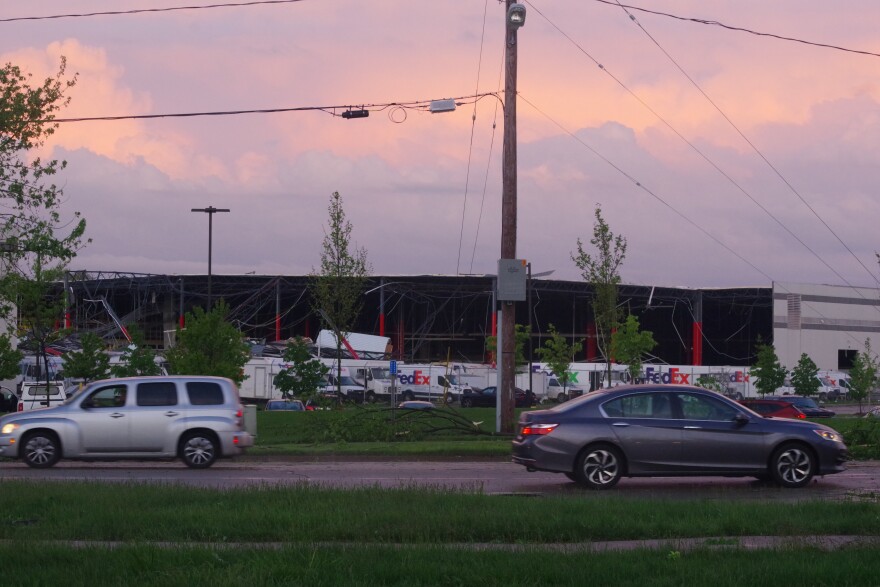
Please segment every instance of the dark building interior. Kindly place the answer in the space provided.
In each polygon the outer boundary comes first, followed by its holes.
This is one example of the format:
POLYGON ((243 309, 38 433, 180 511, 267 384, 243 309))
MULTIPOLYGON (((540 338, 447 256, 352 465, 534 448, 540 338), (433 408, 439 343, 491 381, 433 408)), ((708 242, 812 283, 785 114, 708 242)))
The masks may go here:
MULTIPOLYGON (((150 345, 162 350, 186 313, 207 304, 209 288, 214 302, 222 299, 229 308, 228 318, 248 338, 267 341, 282 340, 295 336, 314 337, 323 326, 312 306, 308 276, 211 275, 197 275, 185 276, 117 273, 74 272, 67 279, 69 325, 74 333, 92 331, 109 341, 125 342, 118 324, 138 324, 150 345)), ((396 359, 421 362, 450 359, 477 363, 489 359, 485 339, 495 332, 495 276, 386 275, 370 277, 364 290, 363 309, 353 331, 390 337, 396 359)), ((642 329, 651 331, 658 344, 647 362, 708 365, 751 365, 754 361, 757 341, 772 342, 772 288, 693 289, 624 285, 619 288, 620 307, 638 318, 642 329)), ((561 334, 580 343, 576 361, 602 361, 595 344, 591 287, 586 282, 532 279, 527 289, 528 300, 514 304, 517 324, 531 325, 531 347, 539 348, 552 323, 561 334)))

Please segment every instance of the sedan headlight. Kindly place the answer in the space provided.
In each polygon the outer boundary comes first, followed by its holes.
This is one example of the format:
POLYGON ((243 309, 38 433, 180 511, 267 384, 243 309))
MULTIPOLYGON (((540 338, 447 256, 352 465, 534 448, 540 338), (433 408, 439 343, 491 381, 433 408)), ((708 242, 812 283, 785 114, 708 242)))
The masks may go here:
POLYGON ((9 423, 0 428, 0 433, 4 434, 11 434, 21 426, 16 423, 9 423))
POLYGON ((837 433, 833 431, 821 429, 814 429, 814 432, 824 439, 829 441, 836 442, 843 442, 842 437, 837 433))

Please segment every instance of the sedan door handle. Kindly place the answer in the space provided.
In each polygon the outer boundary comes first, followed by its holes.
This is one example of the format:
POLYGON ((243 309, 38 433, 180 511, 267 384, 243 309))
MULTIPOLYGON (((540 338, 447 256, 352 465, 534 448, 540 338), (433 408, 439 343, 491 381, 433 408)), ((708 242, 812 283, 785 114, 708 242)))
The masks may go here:
POLYGON ((628 427, 629 425, 629 423, 623 422, 616 422, 612 424, 612 426, 619 427, 628 427))
POLYGON ((702 429, 702 427, 700 426, 684 426, 684 429, 697 430, 702 429))
POLYGON ((167 417, 173 417, 179 415, 179 413, 174 411, 169 411, 165 413, 166 418, 167 417))
POLYGON ((115 418, 119 418, 124 417, 124 414, 122 413, 117 413, 119 412, 110 414, 110 417, 115 418))

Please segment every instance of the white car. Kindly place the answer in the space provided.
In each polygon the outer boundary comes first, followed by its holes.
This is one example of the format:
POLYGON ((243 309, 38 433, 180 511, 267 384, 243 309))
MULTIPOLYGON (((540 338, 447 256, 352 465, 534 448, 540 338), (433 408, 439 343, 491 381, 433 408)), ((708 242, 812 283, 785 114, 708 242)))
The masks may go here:
POLYGON ((253 436, 243 429, 243 407, 240 403, 237 388, 231 380, 217 377, 160 376, 111 379, 94 382, 59 406, 14 413, 0 418, 0 456, 20 459, 35 469, 51 467, 61 458, 99 460, 162 458, 181 458, 188 467, 207 468, 218 458, 236 455, 254 443, 253 436))

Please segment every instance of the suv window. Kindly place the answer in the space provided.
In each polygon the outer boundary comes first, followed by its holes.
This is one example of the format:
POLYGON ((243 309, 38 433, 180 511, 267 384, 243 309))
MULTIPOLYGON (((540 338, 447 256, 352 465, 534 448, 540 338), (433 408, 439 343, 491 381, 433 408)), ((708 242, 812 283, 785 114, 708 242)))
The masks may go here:
POLYGON ((176 385, 172 382, 151 382, 149 383, 142 383, 137 386, 136 395, 136 404, 139 406, 174 406, 178 404, 177 390, 176 385))
POLYGON ((223 390, 219 384, 214 382, 186 382, 186 388, 189 399, 190 405, 222 405, 224 402, 223 390))
POLYGON ((127 389, 125 385, 102 387, 93 392, 83 401, 82 406, 88 408, 112 408, 124 406, 126 401, 126 393, 127 389))

